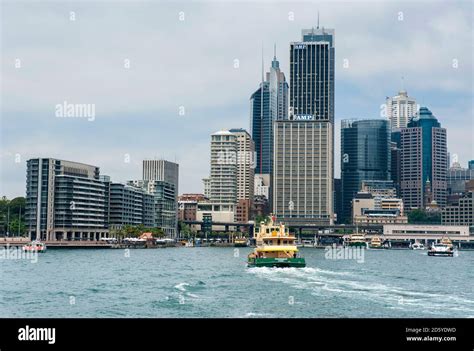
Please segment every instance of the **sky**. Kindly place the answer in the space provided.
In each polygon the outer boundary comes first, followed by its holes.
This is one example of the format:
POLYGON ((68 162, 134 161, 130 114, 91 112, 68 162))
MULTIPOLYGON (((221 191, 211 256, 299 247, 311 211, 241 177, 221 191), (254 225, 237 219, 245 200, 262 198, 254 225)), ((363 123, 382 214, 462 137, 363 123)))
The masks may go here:
POLYGON ((180 164, 180 192, 203 193, 202 178, 209 176, 210 134, 218 130, 250 127, 250 95, 257 89, 261 79, 262 47, 265 70, 269 69, 275 43, 280 66, 288 78, 289 42, 301 40, 301 29, 316 27, 319 10, 320 27, 335 28, 336 66, 335 115, 336 119, 335 171, 338 176, 340 169, 340 120, 348 118, 381 118, 381 107, 387 96, 395 96, 402 86, 423 106, 427 106, 448 131, 448 150, 464 167, 474 156, 473 1, 370 1, 292 2, 260 1, 230 2, 96 1, 68 2, 6 1, 1 2, 0 171, 0 196, 25 196, 26 160, 38 157, 51 157, 96 165, 116 183, 141 178, 142 159, 163 158, 180 164), (65 103, 94 105, 94 118, 57 117, 57 106, 65 103))

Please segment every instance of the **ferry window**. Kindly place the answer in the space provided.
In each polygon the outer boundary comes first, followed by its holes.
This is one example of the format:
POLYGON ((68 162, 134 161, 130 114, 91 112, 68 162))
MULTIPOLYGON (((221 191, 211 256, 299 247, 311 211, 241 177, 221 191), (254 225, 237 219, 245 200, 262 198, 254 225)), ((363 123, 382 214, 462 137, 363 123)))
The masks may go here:
POLYGON ((268 227, 266 230, 266 233, 270 233, 270 229, 268 227))

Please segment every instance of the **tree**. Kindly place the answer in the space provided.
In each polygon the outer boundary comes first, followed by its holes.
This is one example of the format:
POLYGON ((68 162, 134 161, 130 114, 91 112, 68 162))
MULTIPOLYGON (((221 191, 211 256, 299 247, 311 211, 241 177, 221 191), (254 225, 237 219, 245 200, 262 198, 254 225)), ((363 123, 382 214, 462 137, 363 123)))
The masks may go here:
POLYGON ((255 224, 258 228, 259 227, 261 222, 264 222, 266 225, 269 221, 269 217, 267 216, 257 215, 255 218, 255 224))
POLYGON ((179 221, 178 224, 180 236, 181 235, 185 237, 188 238, 191 236, 192 232, 190 226, 182 221, 179 221))
POLYGON ((0 200, 0 233, 5 235, 8 231, 12 235, 18 235, 18 226, 20 229, 20 236, 26 231, 25 218, 25 213, 26 201, 24 197, 17 197, 9 201, 4 195, 0 200))
POLYGON ((439 212, 431 212, 425 211, 421 209, 416 209, 409 212, 408 213, 408 222, 411 224, 440 224, 441 222, 441 216, 439 212))

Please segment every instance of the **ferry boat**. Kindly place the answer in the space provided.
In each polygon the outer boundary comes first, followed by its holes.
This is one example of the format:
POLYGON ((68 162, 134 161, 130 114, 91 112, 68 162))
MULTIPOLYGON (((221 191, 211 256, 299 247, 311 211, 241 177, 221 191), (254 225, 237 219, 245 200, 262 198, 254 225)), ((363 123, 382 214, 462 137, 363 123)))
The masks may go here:
POLYGON ((444 236, 440 243, 437 243, 433 244, 428 252, 429 257, 430 256, 445 256, 452 257, 454 254, 453 246, 451 240, 444 236))
POLYGON ((425 248, 423 244, 418 242, 414 242, 416 243, 412 244, 411 248, 414 250, 424 250, 425 248))
POLYGON ((374 249, 384 249, 382 239, 378 236, 373 236, 369 244, 369 248, 374 249))
POLYGON ((365 238, 365 234, 355 233, 350 235, 348 243, 348 246, 355 247, 367 247, 367 244, 365 238))
POLYGON ((234 241, 234 246, 237 247, 247 247, 248 245, 247 239, 244 237, 240 237, 242 238, 236 238, 234 241))
POLYGON ((253 267, 297 267, 301 268, 306 266, 305 259, 299 255, 295 242, 296 239, 282 223, 278 224, 275 223, 275 217, 271 216, 268 224, 261 222, 260 227, 254 229, 254 237, 256 241, 256 248, 248 256, 248 266, 253 267))
POLYGON ((25 252, 35 252, 42 253, 46 251, 46 246, 44 243, 35 240, 23 246, 22 249, 25 252))
POLYGON ((313 241, 311 240, 303 240, 302 243, 302 247, 309 247, 313 248, 315 245, 313 241))

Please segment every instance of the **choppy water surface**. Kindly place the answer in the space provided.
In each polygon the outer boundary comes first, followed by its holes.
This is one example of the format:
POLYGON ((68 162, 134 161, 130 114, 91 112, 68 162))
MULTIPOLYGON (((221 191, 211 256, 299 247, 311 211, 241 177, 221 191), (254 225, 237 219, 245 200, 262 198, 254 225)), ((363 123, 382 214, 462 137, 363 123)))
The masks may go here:
POLYGON ((352 260, 327 260, 324 250, 301 249, 308 263, 305 269, 247 268, 245 259, 251 248, 184 248, 170 248, 151 250, 130 250, 130 257, 126 257, 124 250, 51 250, 40 256, 37 263, 21 260, 0 260, 0 317, 474 317, 474 252, 461 251, 458 257, 427 257, 426 252, 403 250, 366 250, 363 264, 352 260))

